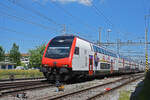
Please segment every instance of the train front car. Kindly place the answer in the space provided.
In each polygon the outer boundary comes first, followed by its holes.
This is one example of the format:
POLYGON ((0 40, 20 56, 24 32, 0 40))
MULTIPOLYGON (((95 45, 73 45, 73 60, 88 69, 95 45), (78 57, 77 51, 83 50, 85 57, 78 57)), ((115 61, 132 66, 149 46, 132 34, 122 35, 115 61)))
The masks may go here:
POLYGON ((72 66, 72 59, 74 51, 76 40, 77 39, 73 36, 58 36, 54 38, 47 44, 47 46, 43 55, 42 62, 42 68, 41 70, 46 78, 50 81, 53 82, 59 81, 63 82, 61 81, 66 81, 70 79, 71 78, 72 66))

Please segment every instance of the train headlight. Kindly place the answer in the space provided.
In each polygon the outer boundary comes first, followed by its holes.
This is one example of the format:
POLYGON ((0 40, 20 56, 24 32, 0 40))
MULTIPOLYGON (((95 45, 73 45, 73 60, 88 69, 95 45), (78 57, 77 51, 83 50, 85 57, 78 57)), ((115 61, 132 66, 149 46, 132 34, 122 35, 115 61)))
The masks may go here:
POLYGON ((48 67, 50 65, 47 64, 43 64, 43 67, 48 67))
POLYGON ((68 67, 70 65, 64 64, 66 65, 62 65, 62 67, 68 67))

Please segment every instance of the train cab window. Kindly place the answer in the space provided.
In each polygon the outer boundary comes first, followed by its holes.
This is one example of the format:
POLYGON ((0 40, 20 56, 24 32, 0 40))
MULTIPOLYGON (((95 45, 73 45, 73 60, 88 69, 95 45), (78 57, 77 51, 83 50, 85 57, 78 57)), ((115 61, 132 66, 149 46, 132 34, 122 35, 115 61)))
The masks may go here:
POLYGON ((74 54, 79 55, 79 47, 75 47, 75 51, 74 54))
POLYGON ((45 57, 47 58, 56 59, 65 58, 69 57, 71 48, 74 38, 74 36, 58 36, 54 38, 53 38, 49 44, 46 51, 45 57))

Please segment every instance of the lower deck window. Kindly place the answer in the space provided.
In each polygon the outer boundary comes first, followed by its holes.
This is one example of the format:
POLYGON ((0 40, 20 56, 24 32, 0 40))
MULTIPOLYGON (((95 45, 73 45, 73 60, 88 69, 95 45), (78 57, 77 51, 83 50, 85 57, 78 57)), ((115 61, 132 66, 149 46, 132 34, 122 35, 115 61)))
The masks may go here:
POLYGON ((110 64, 105 63, 101 63, 100 66, 101 69, 110 69, 110 64))

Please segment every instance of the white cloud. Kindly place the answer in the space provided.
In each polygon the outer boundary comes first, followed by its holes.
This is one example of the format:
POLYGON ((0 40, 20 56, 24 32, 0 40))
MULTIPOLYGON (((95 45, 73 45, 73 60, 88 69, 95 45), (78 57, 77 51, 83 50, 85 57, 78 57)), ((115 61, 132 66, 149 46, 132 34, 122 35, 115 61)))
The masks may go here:
POLYGON ((100 0, 100 4, 104 4, 106 1, 107 0, 100 0))
POLYGON ((67 3, 73 3, 74 2, 75 3, 76 2, 80 4, 86 5, 87 6, 91 6, 92 4, 92 0, 51 0, 54 2, 59 2, 64 4, 67 3))

